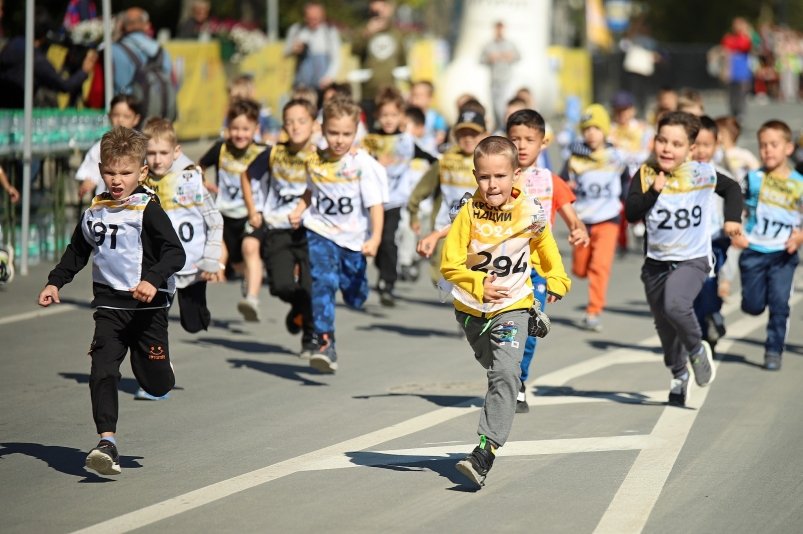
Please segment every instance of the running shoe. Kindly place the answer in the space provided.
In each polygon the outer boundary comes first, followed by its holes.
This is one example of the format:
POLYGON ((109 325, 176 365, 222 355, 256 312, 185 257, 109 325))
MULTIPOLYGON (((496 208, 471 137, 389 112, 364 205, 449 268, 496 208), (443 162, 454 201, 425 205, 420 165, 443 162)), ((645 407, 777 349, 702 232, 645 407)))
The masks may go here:
POLYGON ((0 248, 0 285, 8 284, 13 281, 15 273, 13 259, 14 261, 13 253, 13 249, 8 249, 0 248))
POLYGON ((302 358, 309 358, 313 356, 318 351, 319 347, 316 336, 314 334, 310 335, 304 334, 302 337, 301 345, 301 349, 298 355, 302 358))
POLYGON ((589 331, 600 333, 603 329, 599 316, 595 314, 586 314, 583 319, 581 323, 582 328, 589 331))
POLYGON ((237 306, 238 311, 242 314, 245 321, 250 322, 260 322, 260 317, 258 301, 255 297, 246 297, 239 302, 237 306))
POLYGON ((119 456, 117 448, 114 443, 104 439, 101 439, 97 446, 90 451, 86 458, 85 464, 87 468, 95 471, 102 475, 116 475, 121 473, 121 468, 119 464, 119 456))
POLYGON ((494 460, 494 455, 490 448, 490 444, 486 443, 486 448, 479 446, 475 447, 471 454, 465 458, 456 463, 457 470, 479 489, 485 485, 485 479, 493 464, 494 460))
POLYGON ((702 346, 696 353, 688 355, 692 367, 697 385, 703 388, 715 380, 716 373, 716 369, 714 365, 712 350, 710 344, 704 340, 701 342, 702 346))
POLYGON ((687 371, 681 378, 674 378, 671 380, 668 402, 671 405, 684 407, 689 397, 689 375, 687 371))
POLYGON ((165 400, 169 398, 169 393, 159 397, 154 396, 148 393, 142 388, 140 387, 135 394, 134 397, 135 400, 150 400, 152 401, 165 400))
POLYGON ((764 368, 769 371, 779 371, 781 368, 781 355, 773 353, 765 353, 765 361, 764 368))
POLYGON ((321 334, 319 338, 317 350, 310 358, 310 366, 322 373, 330 374, 334 374, 338 367, 334 339, 328 334, 321 334))

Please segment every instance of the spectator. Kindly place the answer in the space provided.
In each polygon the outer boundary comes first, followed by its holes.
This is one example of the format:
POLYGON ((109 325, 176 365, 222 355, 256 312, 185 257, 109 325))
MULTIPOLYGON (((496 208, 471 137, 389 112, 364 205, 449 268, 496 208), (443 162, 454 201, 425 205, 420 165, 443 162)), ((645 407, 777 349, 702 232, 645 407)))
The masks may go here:
POLYGON ((505 123, 505 113, 510 91, 510 82, 512 75, 512 66, 521 59, 519 52, 515 45, 504 37, 504 22, 498 21, 495 25, 495 38, 482 49, 481 64, 489 66, 491 78, 491 98, 495 121, 497 129, 504 129, 505 123))
POLYGON ((369 5, 370 17, 361 33, 357 36, 353 45, 354 52, 360 57, 362 68, 371 70, 371 77, 362 84, 361 105, 366 117, 375 117, 374 108, 374 100, 380 89, 395 83, 394 68, 406 66, 406 58, 401 33, 393 26, 394 4, 388 0, 370 0, 369 5))
MULTIPOLYGON (((97 53, 93 50, 87 51, 82 63, 81 69, 73 73, 68 78, 64 79, 48 60, 46 54, 46 40, 48 32, 53 29, 52 21, 44 10, 37 10, 34 26, 34 91, 43 88, 50 89, 58 92, 77 93, 93 68, 97 59, 97 53)), ((0 53, 0 108, 17 109, 24 107, 25 36, 18 36, 11 39, 0 53)))
MULTIPOLYGON (((141 8, 133 7, 123 12, 121 23, 122 36, 120 40, 112 45, 114 89, 114 94, 131 94, 137 66, 129 56, 125 49, 131 50, 143 65, 148 59, 156 56, 161 48, 158 42, 149 35, 152 31, 148 13, 141 8)), ((170 77, 172 70, 172 62, 168 53, 163 50, 163 71, 170 77)))
POLYGON ((655 72, 656 63, 660 61, 661 56, 657 52, 657 42, 650 36, 650 28, 642 18, 635 20, 628 33, 620 42, 620 46, 624 53, 623 65, 624 75, 624 87, 634 96, 637 115, 642 116, 646 111, 646 104, 652 78, 655 72))
POLYGON ((326 12, 324 7, 320 2, 312 1, 304 4, 304 23, 294 23, 289 29, 285 42, 285 56, 296 56, 296 70, 293 87, 306 86, 321 90, 334 82, 335 77, 340 69, 340 54, 341 42, 338 30, 326 22, 326 12))
POLYGON ((725 78, 728 84, 729 104, 731 115, 741 120, 745 112, 747 95, 750 89, 752 76, 749 61, 749 54, 752 48, 751 31, 749 24, 744 18, 738 17, 733 19, 731 32, 722 37, 721 45, 727 55, 726 74, 725 78))
POLYGON ((90 0, 70 0, 65 13, 63 21, 63 27, 68 30, 70 30, 80 22, 97 18, 97 9, 94 1, 90 0))
POLYGON ((180 22, 177 28, 176 37, 179 39, 197 39, 202 35, 209 35, 210 18, 211 4, 209 0, 194 0, 191 5, 190 12, 190 17, 180 22))

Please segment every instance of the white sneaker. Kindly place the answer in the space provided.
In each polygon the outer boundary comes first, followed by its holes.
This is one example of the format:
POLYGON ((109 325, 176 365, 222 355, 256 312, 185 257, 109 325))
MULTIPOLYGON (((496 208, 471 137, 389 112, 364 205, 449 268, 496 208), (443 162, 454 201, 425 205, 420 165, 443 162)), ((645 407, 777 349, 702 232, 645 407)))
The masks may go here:
POLYGON ((239 302, 237 306, 238 311, 242 314, 246 322, 260 322, 260 317, 258 300, 253 297, 247 297, 239 302))
POLYGON ((13 249, 8 249, 0 248, 0 285, 11 283, 13 281, 15 273, 13 259, 14 261, 13 253, 13 249))
POLYGON ((596 332, 601 332, 603 329, 600 319, 598 315, 590 314, 586 314, 581 323, 582 328, 589 331, 596 332))

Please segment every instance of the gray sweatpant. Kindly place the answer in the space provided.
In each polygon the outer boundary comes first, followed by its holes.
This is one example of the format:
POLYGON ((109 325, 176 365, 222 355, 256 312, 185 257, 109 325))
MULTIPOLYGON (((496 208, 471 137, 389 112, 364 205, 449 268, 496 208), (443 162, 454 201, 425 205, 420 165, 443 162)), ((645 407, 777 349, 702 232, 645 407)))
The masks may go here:
POLYGON ((479 363, 487 370, 488 387, 477 433, 485 436, 499 446, 504 445, 509 435, 516 409, 516 398, 521 385, 520 376, 520 366, 527 338, 527 329, 529 317, 527 310, 512 310, 488 319, 472 316, 456 310, 456 318, 463 329, 479 363))
POLYGON ((671 371, 674 377, 681 377, 686 371, 689 354, 698 351, 701 347, 702 333, 693 309, 693 303, 710 271, 709 257, 702 257, 689 260, 673 262, 662 262, 647 258, 642 268, 641 277, 663 351, 665 364, 671 371))

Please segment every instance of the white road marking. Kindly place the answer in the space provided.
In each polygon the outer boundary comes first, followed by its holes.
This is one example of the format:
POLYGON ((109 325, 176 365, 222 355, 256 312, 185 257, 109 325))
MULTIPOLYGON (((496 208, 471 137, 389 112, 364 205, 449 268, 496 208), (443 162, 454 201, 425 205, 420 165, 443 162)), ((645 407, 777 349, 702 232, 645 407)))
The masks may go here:
MULTIPOLYGON (((619 489, 600 520, 595 530, 595 534, 618 534, 624 532, 642 532, 661 493, 699 412, 706 400, 711 387, 701 388, 693 386, 690 395, 690 402, 698 408, 694 410, 664 409, 650 436, 664 445, 646 448, 641 451, 619 489)), ((731 332, 748 333, 766 324, 767 318, 766 313, 759 316, 743 318, 727 328, 731 332)), ((736 341, 729 337, 719 342, 717 346, 718 351, 725 353, 736 341)), ((791 299, 790 305, 800 300, 801 295, 797 294, 791 299)))
POLYGON ((72 304, 54 304, 49 307, 36 310, 29 312, 8 316, 9 317, 0 318, 0 326, 13 323, 67 312, 80 309, 80 306, 72 304))
MULTIPOLYGON (((355 451, 366 452, 377 445, 415 433, 464 415, 479 411, 479 407, 469 406, 471 400, 462 405, 441 408, 375 431, 177 496, 91 526, 75 532, 84 533, 129 532, 200 507, 243 491, 298 472, 312 470, 315 465, 343 465, 343 458, 355 451)), ((639 459, 648 451, 656 451, 635 463, 600 524, 604 528, 603 521, 616 519, 629 504, 627 491, 622 489, 633 477, 633 472, 650 471, 649 458, 672 458, 662 463, 660 473, 647 476, 640 474, 635 490, 654 492, 655 500, 643 499, 638 509, 646 522, 677 456, 670 453, 682 447, 697 411, 670 409, 664 411, 653 433, 649 436, 634 435, 573 440, 554 440, 563 442, 556 449, 572 447, 582 452, 582 447, 610 447, 618 443, 619 450, 642 449, 639 459)), ((610 366, 631 363, 660 362, 660 355, 629 349, 618 349, 542 376, 535 383, 559 387, 574 379, 610 366)), ((731 326, 731 332, 741 331, 743 323, 752 325, 751 330, 767 319, 750 318, 731 326)), ((567 404, 578 402, 606 402, 610 399, 569 397, 562 400, 567 404)), ((530 394, 530 400, 537 404, 560 404, 557 400, 530 394)), ((538 444, 518 445, 526 450, 546 450, 546 442, 534 442, 538 444)), ((658 337, 653 336, 638 344, 645 346, 655 346, 658 337)), ((515 455, 517 450, 512 442, 505 446, 504 454, 515 455)), ((408 450, 377 453, 403 456, 410 455, 408 450)), ((456 451, 456 445, 422 450, 456 451)), ((698 398, 705 399, 706 389, 698 398)), ((460 446, 459 451, 465 452, 465 446, 460 446)), ((654 397, 655 391, 646 396, 654 397)), ((621 533, 630 529, 618 529, 621 533)))

